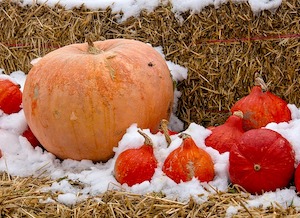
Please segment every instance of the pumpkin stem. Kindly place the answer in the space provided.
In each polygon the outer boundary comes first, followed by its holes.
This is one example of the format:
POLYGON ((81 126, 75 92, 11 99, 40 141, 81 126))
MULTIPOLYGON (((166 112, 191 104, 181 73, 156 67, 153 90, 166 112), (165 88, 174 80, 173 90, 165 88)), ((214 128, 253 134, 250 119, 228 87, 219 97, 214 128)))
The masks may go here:
POLYGON ((243 118, 243 112, 239 110, 240 111, 234 111, 233 114, 234 115, 238 117, 243 118))
POLYGON ((186 133, 182 133, 178 136, 181 138, 184 140, 184 139, 192 137, 188 134, 186 133))
POLYGON ((255 75, 255 85, 260 86, 261 86, 262 89, 265 93, 268 89, 268 88, 265 82, 258 72, 256 72, 255 75))
POLYGON ((90 54, 94 54, 94 55, 102 53, 103 51, 96 47, 95 46, 92 40, 90 39, 92 38, 87 38, 88 48, 88 53, 90 54))
POLYGON ((261 167, 259 164, 254 164, 254 170, 257 171, 255 172, 260 171, 261 167))
POLYGON ((162 130, 168 145, 168 148, 171 143, 171 139, 168 131, 168 121, 164 119, 163 119, 160 124, 160 129, 162 130))
POLYGON ((148 145, 153 146, 153 143, 150 137, 146 134, 140 130, 138 130, 138 133, 142 135, 143 136, 145 140, 144 144, 148 145))

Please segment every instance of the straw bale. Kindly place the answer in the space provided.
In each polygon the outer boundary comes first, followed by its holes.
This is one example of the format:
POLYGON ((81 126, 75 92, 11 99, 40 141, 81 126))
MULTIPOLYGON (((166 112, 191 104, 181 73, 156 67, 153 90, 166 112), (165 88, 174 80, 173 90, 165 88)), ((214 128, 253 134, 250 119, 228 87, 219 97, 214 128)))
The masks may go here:
POLYGON ((197 203, 192 199, 188 202, 181 202, 174 200, 167 199, 162 193, 151 193, 143 195, 113 190, 109 190, 104 193, 87 199, 74 205, 67 206, 58 202, 57 198, 60 193, 47 192, 43 192, 42 188, 49 187, 55 181, 45 178, 19 177, 11 176, 6 173, 0 173, 0 217, 72 217, 76 218, 95 217, 107 218, 116 217, 120 218, 123 217, 131 218, 136 217, 193 217, 225 217, 226 211, 229 207, 238 207, 238 212, 233 217, 239 218, 244 217, 299 217, 300 213, 295 207, 291 205, 285 208, 275 203, 267 209, 246 207, 246 202, 249 198, 249 194, 241 193, 239 187, 232 186, 229 193, 218 192, 208 197, 207 201, 203 203, 197 203))
POLYGON ((205 126, 221 124, 229 115, 228 111, 235 101, 249 93, 250 88, 253 84, 253 76, 256 71, 260 72, 269 85, 270 90, 292 104, 300 105, 299 92, 300 46, 300 1, 292 0, 283 2, 276 12, 264 11, 255 17, 247 3, 235 3, 229 2, 217 8, 211 6, 198 13, 184 12, 179 19, 172 11, 172 5, 161 5, 152 12, 142 11, 139 17, 132 17, 122 23, 118 23, 118 16, 112 13, 110 8, 91 11, 83 6, 79 8, 68 10, 58 5, 52 7, 36 4, 26 7, 22 7, 11 1, 2 1, 0 13, 0 28, 5 31, 0 32, 0 66, 8 74, 16 70, 21 70, 26 73, 31 69, 30 61, 64 45, 84 42, 87 35, 92 36, 94 40, 101 40, 113 38, 128 38, 150 43, 154 46, 162 46, 167 59, 188 68, 188 78, 178 84, 178 88, 182 93, 179 104, 177 115, 185 124, 186 128, 192 121, 205 126))

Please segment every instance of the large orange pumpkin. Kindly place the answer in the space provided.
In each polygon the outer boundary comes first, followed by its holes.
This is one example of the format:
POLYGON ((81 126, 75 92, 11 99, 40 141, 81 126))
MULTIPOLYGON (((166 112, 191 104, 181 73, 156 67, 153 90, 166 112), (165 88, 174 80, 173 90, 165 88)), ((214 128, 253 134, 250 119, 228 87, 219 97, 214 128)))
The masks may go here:
POLYGON ((23 93, 23 103, 24 111, 29 127, 45 149, 63 159, 68 158, 78 160, 87 159, 95 161, 106 161, 113 156, 113 149, 131 124, 137 123, 140 128, 148 128, 157 132, 161 119, 169 119, 173 101, 173 82, 168 68, 164 59, 154 48, 140 41, 124 39, 112 39, 91 43, 73 44, 56 50, 43 57, 30 71, 27 77, 23 93))

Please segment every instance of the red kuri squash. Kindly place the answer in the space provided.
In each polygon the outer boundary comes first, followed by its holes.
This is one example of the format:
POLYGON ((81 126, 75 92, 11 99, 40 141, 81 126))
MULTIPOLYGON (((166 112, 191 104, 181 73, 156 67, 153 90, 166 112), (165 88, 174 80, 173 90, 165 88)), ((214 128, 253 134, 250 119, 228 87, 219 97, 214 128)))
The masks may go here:
POLYGON ((27 77, 23 93, 23 103, 24 111, 29 127, 45 149, 63 159, 67 158, 79 160, 88 159, 95 161, 106 161, 114 155, 113 147, 117 146, 119 141, 130 125, 136 123, 141 128, 148 128, 157 132, 161 119, 169 119, 173 101, 173 84, 169 69, 163 57, 152 47, 140 41, 125 39, 113 39, 109 40, 69 45, 49 53, 33 66, 27 77))
POLYGON ((235 111, 226 121, 225 123, 216 127, 209 129, 213 132, 205 139, 205 145, 215 149, 222 153, 230 151, 231 146, 233 146, 236 142, 241 137, 244 132, 242 124, 243 120, 243 115, 241 111, 235 111))
POLYGON ((166 175, 177 183, 189 181, 194 177, 198 179, 199 181, 203 182, 207 182, 212 181, 215 175, 214 168, 214 164, 210 155, 204 150, 198 147, 195 143, 191 136, 185 134, 181 134, 183 141, 181 145, 176 149, 169 154, 164 163, 162 170, 166 175))
POLYGON ((117 158, 115 164, 114 171, 115 177, 118 182, 122 184, 126 183, 128 186, 132 186, 136 184, 142 183, 142 182, 151 180, 157 166, 157 161, 154 155, 153 148, 153 144, 150 138, 143 132, 139 131, 140 135, 141 133, 145 139, 144 145, 139 148, 132 149, 128 149, 122 152, 117 158))
POLYGON ((286 122, 291 120, 291 112, 287 105, 287 102, 267 90, 267 86, 262 79, 258 74, 256 74, 255 81, 255 85, 252 89, 250 94, 244 97, 236 102, 231 109, 231 112, 238 111, 243 111, 243 127, 245 131, 255 128, 260 128, 265 126, 269 123, 274 122, 278 123, 281 122, 286 122))
POLYGON ((40 142, 38 140, 32 132, 30 128, 28 127, 22 134, 23 137, 27 138, 27 139, 31 145, 35 148, 35 147, 40 146, 40 142))
POLYGON ((0 108, 4 113, 9 114, 16 113, 20 111, 21 109, 22 97, 22 93, 20 89, 20 86, 16 84, 9 80, 5 79, 0 79, 0 108))
POLYGON ((265 191, 273 191, 279 188, 287 187, 292 178, 294 173, 295 155, 291 145, 287 140, 278 133, 269 129, 253 129, 244 133, 236 144, 231 147, 229 158, 229 172, 232 183, 240 185, 247 191, 251 193, 256 193, 260 194, 265 191))

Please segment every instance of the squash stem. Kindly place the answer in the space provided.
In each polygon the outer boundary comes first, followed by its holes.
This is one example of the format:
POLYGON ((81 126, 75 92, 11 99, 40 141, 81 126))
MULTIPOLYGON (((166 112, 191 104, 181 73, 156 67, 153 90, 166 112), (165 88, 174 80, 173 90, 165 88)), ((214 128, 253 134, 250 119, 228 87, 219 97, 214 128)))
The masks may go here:
POLYGON ((255 85, 260 86, 261 86, 261 87, 263 91, 264 92, 265 92, 269 89, 268 88, 265 82, 261 76, 260 76, 258 72, 256 72, 255 75, 255 85))
POLYGON ((142 135, 143 136, 145 140, 144 144, 149 145, 153 147, 153 143, 150 137, 146 134, 140 130, 138 130, 138 133, 142 135))
POLYGON ((261 167, 259 164, 254 164, 254 170, 257 171, 255 172, 260 171, 261 167))
POLYGON ((238 117, 243 118, 243 112, 239 110, 240 111, 234 111, 233 114, 234 115, 238 117))
POLYGON ((184 140, 188 138, 192 138, 190 137, 192 136, 186 133, 182 133, 178 136, 184 140))
POLYGON ((87 38, 88 48, 88 53, 90 54, 94 54, 94 55, 102 53, 103 51, 96 47, 95 46, 93 42, 90 38, 87 38))
POLYGON ((163 119, 160 124, 160 129, 162 130, 168 145, 168 148, 171 143, 171 139, 168 131, 168 121, 164 119, 163 119))

